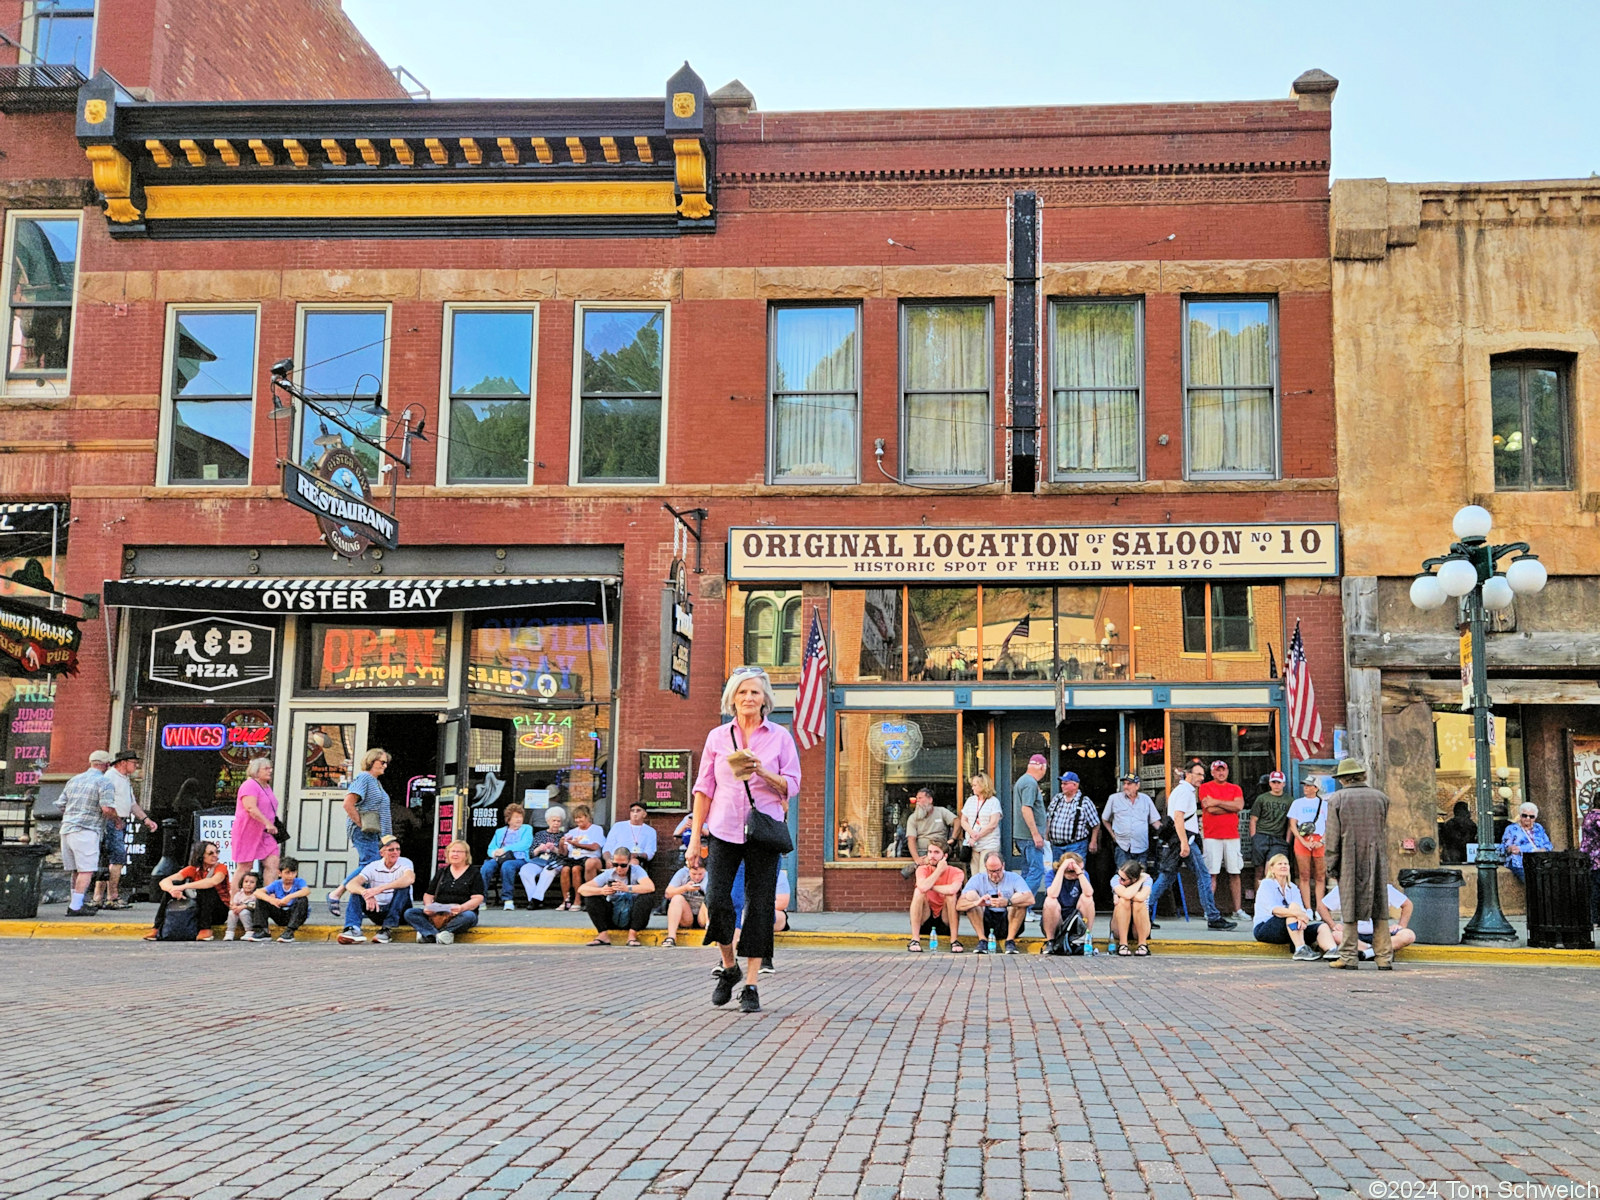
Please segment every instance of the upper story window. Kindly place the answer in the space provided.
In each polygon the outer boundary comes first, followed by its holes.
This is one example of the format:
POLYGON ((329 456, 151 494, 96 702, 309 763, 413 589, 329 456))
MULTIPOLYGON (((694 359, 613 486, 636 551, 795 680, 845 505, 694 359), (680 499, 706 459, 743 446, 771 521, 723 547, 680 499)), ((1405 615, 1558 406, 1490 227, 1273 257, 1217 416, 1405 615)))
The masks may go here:
POLYGON ((1053 473, 1055 479, 1137 480, 1142 474, 1142 368, 1140 304, 1132 300, 1054 301, 1051 326, 1053 473))
POLYGON ((769 321, 771 414, 769 426, 770 475, 774 482, 855 483, 859 477, 860 346, 859 339, 860 308, 855 305, 829 306, 773 306, 769 321))
POLYGON ((74 66, 86 77, 91 74, 95 0, 34 0, 24 8, 24 35, 31 63, 67 66, 74 66))
POLYGON ((167 389, 163 414, 164 482, 173 485, 241 485, 249 482, 255 383, 257 314, 254 309, 170 309, 167 389))
POLYGON ((634 308, 580 307, 579 316, 578 411, 575 426, 576 481, 583 483, 656 483, 662 481, 665 438, 664 393, 667 311, 662 308, 634 308))
POLYGON ((1252 609, 1252 590, 1249 584, 1200 584, 1182 585, 1183 638, 1184 652, 1192 654, 1227 653, 1249 654, 1255 651, 1255 626, 1252 609))
POLYGON ((78 214, 13 212, 8 215, 5 252, 4 313, 8 335, 5 376, 10 394, 62 394, 69 364, 79 227, 78 214))
MULTIPOLYGON (((377 441, 383 437, 383 413, 378 403, 385 390, 389 314, 387 308, 338 308, 301 308, 300 348, 295 360, 302 365, 301 378, 304 389, 339 414, 343 421, 367 437, 377 441)), ((299 461, 307 470, 315 467, 325 447, 352 443, 345 431, 302 408, 299 461)), ((366 469, 375 489, 380 478, 378 455, 359 441, 349 446, 366 469)))
POLYGON ((907 303, 901 309, 903 416, 903 478, 957 482, 988 481, 991 472, 992 454, 990 306, 986 303, 950 304, 907 303))
POLYGON ((524 484, 529 481, 533 400, 535 312, 532 308, 516 309, 453 306, 447 310, 447 425, 442 432, 448 448, 445 482, 452 484, 524 484))
POLYGON ((1559 356, 1529 354, 1497 356, 1491 360, 1492 421, 1495 488, 1500 491, 1565 490, 1573 488, 1570 447, 1570 359, 1559 356))
POLYGON ((1267 299, 1185 300, 1185 377, 1186 473, 1189 478, 1276 478, 1278 471, 1278 445, 1276 344, 1273 303, 1267 299))
POLYGON ((800 628, 801 594, 797 591, 757 591, 749 593, 745 602, 744 617, 744 663, 772 668, 798 668, 800 661, 800 628))

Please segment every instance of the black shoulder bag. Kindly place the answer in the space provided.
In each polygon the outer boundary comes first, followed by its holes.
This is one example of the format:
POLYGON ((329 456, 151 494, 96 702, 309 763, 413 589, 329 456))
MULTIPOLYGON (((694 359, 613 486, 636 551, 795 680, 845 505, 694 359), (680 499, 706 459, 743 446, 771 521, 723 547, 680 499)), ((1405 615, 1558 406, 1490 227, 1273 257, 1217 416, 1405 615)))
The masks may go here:
MULTIPOLYGON (((757 809, 748 778, 744 785, 750 805, 744 823, 745 843, 756 845, 780 855, 791 853, 794 848, 787 824, 757 809)), ((739 749, 736 726, 730 722, 730 736, 735 750, 739 749)))

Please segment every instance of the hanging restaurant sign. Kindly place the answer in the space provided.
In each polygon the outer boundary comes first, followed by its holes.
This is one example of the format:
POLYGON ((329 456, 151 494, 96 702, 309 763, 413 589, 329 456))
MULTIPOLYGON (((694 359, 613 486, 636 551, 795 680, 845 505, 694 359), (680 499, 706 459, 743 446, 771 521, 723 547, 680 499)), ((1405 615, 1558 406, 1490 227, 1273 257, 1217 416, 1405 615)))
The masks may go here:
POLYGON ((74 674, 78 666, 78 651, 82 636, 77 619, 12 598, 0 596, 0 668, 12 668, 3 673, 31 675, 74 674))
POLYGON ((398 548, 398 520, 372 504, 372 490, 363 465, 349 448, 340 446, 327 449, 319 461, 315 473, 309 473, 291 463, 285 462, 282 483, 285 497, 289 502, 314 514, 328 545, 340 555, 349 558, 359 558, 373 545, 392 550, 398 548))
POLYGON ((727 579, 737 581, 877 580, 882 582, 1080 578, 1087 579, 1154 579, 1208 577, 1330 577, 1338 574, 1338 524, 1315 524, 1232 524, 1128 526, 1058 526, 802 528, 730 528, 728 538, 727 579))

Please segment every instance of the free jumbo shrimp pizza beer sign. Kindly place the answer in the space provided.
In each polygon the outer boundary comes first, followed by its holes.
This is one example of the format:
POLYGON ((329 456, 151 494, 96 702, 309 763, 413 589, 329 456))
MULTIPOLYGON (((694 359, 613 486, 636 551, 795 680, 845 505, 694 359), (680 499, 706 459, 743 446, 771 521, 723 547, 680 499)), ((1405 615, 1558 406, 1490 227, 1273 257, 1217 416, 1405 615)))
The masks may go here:
POLYGON ((1197 524, 1193 525, 800 528, 736 527, 729 530, 727 578, 736 581, 851 581, 1054 580, 1066 577, 1098 580, 1245 577, 1330 577, 1338 574, 1338 524, 1197 524))

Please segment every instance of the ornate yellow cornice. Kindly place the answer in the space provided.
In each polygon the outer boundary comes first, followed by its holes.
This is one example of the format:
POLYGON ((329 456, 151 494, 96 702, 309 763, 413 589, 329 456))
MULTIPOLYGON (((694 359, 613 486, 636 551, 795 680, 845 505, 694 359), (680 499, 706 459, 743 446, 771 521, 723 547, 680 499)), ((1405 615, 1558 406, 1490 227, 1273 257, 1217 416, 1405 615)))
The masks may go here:
POLYGON ((698 138, 680 138, 673 141, 676 170, 676 185, 681 198, 676 208, 682 216, 691 219, 702 219, 711 215, 713 208, 707 197, 707 162, 702 144, 698 138))
POLYGON ((593 182, 370 183, 149 186, 146 197, 146 216, 152 220, 222 219, 507 217, 512 216, 626 216, 671 214, 676 208, 673 183, 666 181, 629 182, 597 181, 593 182))
POLYGON ((131 161, 112 145, 92 145, 85 148, 85 154, 91 165, 94 185, 106 199, 108 219, 121 223, 129 223, 139 220, 142 214, 132 203, 133 169, 131 161))

